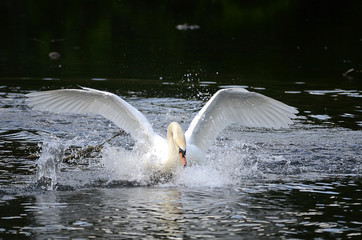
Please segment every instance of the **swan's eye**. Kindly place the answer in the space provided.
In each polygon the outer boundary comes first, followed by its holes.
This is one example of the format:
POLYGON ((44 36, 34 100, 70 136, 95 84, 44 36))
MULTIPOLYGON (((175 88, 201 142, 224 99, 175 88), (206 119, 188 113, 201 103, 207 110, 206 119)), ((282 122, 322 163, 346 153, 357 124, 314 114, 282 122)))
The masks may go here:
POLYGON ((186 150, 182 150, 179 146, 179 153, 181 153, 184 158, 186 155, 186 150))

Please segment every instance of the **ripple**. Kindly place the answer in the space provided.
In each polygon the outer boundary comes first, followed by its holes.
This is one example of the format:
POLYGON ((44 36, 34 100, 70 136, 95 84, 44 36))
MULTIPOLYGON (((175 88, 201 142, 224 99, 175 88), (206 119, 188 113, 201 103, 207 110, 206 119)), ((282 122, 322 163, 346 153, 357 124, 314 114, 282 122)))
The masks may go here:
POLYGON ((217 87, 225 89, 224 88, 226 89, 227 88, 248 88, 248 86, 244 85, 221 85, 217 87))
POLYGON ((299 94, 303 92, 301 91, 285 91, 285 93, 290 94, 299 94))
POLYGON ((344 90, 338 89, 334 90, 306 90, 304 91, 312 95, 324 95, 334 93, 339 93, 344 92, 344 90))
POLYGON ((357 117, 353 114, 347 113, 343 113, 345 114, 341 114, 340 116, 346 118, 353 118, 357 117))
POLYGON ((58 78, 53 78, 47 77, 49 78, 42 78, 43 80, 48 81, 61 80, 58 78))
POLYGON ((316 119, 321 120, 323 120, 321 121, 331 119, 331 117, 327 115, 310 115, 308 116, 316 119))

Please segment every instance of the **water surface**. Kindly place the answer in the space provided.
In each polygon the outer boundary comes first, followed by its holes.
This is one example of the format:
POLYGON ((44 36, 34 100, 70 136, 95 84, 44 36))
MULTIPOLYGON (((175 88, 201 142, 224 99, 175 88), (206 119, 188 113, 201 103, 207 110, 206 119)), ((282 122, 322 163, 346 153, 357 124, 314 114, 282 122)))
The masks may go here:
MULTIPOLYGON (((353 117, 339 122, 340 115, 322 114, 311 107, 305 107, 290 129, 274 130, 244 128, 238 125, 229 126, 217 139, 207 154, 208 161, 205 165, 190 167, 178 173, 172 181, 165 183, 155 183, 136 167, 137 159, 131 152, 135 142, 127 135, 121 135, 107 144, 100 153, 80 159, 77 165, 64 164, 59 159, 81 147, 98 144, 119 131, 112 123, 98 116, 67 114, 56 114, 33 111, 25 105, 24 94, 36 90, 29 87, 14 87, 10 85, 1 87, 1 170, 0 193, 1 223, 0 234, 5 238, 13 236, 39 238, 147 238, 197 238, 261 239, 280 238, 357 238, 361 236, 362 223, 359 217, 361 213, 361 131, 341 127, 346 124, 358 128, 360 123, 353 117), (28 159, 29 154, 36 154, 36 158, 28 159)), ((201 83, 130 80, 105 80, 103 82, 104 89, 117 93, 145 114, 158 132, 163 136, 169 122, 178 121, 186 129, 193 116, 216 89, 235 86, 208 82, 201 83), (116 85, 126 85, 125 89, 116 85), (141 90, 146 86, 149 90, 141 90)), ((332 92, 321 90, 303 90, 299 82, 278 91, 273 91, 267 87, 244 86, 250 90, 267 94, 294 106, 295 96, 310 101, 309 96, 317 96, 326 101, 331 98, 337 98, 339 112, 344 111, 344 103, 338 99, 358 99, 361 91, 337 90, 332 92)), ((37 83, 40 88, 69 84, 67 80, 57 80, 31 79, 32 84, 37 83)), ((99 87, 98 80, 78 80, 90 87, 99 87)), ((30 79, 17 79, 24 86, 30 79)))

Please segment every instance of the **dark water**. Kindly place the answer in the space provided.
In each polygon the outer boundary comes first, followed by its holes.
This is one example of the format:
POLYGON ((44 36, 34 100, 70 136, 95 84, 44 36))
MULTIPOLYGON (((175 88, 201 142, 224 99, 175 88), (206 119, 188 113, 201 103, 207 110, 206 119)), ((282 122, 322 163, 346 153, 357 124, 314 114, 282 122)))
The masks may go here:
POLYGON ((359 238, 361 233, 361 192, 355 189, 361 189, 361 183, 352 179, 331 179, 327 181, 298 183, 269 183, 247 184, 235 187, 211 188, 158 187, 116 188, 86 189, 71 191, 50 191, 27 196, 11 196, 3 197, 1 211, 3 216, 1 220, 1 230, 3 236, 30 236, 37 239, 70 237, 83 239, 92 238, 144 238, 148 239, 167 238, 206 239, 210 238, 233 239, 245 238, 249 239, 292 238, 302 239, 317 238, 359 238))
MULTIPOLYGON (((29 92, 29 88, 3 86, 1 93, 1 163, 0 202, 1 214, 0 235, 5 238, 19 237, 46 238, 186 238, 259 239, 282 238, 361 238, 361 173, 362 169, 361 152, 361 131, 344 128, 331 121, 336 116, 330 115, 330 119, 316 118, 312 109, 301 113, 292 129, 283 130, 247 129, 234 125, 224 131, 207 154, 208 165, 187 168, 172 181, 165 184, 155 184, 146 181, 147 177, 130 168, 136 160, 129 152, 133 141, 127 136, 120 136, 105 147, 100 154, 80 160, 80 165, 76 166, 59 163, 57 159, 70 151, 63 152, 69 145, 73 148, 98 144, 118 131, 114 125, 98 116, 61 115, 35 112, 25 105, 24 93, 29 92), (28 154, 37 153, 39 159, 27 159, 28 154), (44 181, 43 176, 52 179, 52 183, 44 181)), ((186 128, 195 112, 203 105, 202 99, 220 85, 203 83, 190 90, 188 84, 174 84, 134 80, 103 80, 106 89, 117 92, 146 115, 160 134, 164 134, 164 130, 170 121, 179 121, 186 128), (126 90, 112 87, 116 83, 131 84, 126 90), (146 86, 154 90, 137 90, 146 86), (197 92, 199 97, 192 96, 197 92)), ((49 84, 68 84, 68 80, 50 81, 32 79, 41 88, 49 84)), ((281 93, 285 102, 292 101, 290 96, 301 95, 307 102, 310 94, 300 90, 304 93, 281 93)), ((91 86, 98 85, 97 81, 83 80, 91 86)), ((331 98, 329 94, 317 95, 322 99, 331 98)), ((349 124, 358 125, 352 117, 349 124)), ((30 80, 17 80, 24 85, 30 80)), ((299 89, 300 84, 295 84, 292 89, 299 89)), ((354 97, 340 95, 346 99, 354 97)))
POLYGON ((119 239, 205 239, 209 238, 232 239, 360 239, 362 230, 362 175, 361 58, 362 46, 360 1, 282 1, 243 3, 232 1, 135 2, 131 1, 0 1, 0 24, 3 32, 0 41, 0 239, 59 239, 87 239, 96 238, 119 239), (110 91, 120 95, 146 115, 158 133, 163 134, 169 122, 178 120, 185 129, 207 99, 220 88, 238 86, 267 95, 298 108, 300 112, 292 128, 283 130, 250 129, 235 125, 228 127, 218 138, 208 153, 206 165, 187 168, 168 183, 156 184, 134 167, 137 159, 131 152, 134 142, 128 135, 121 135, 104 146, 101 152, 78 160, 77 166, 59 162, 60 158, 84 146, 99 144, 119 131, 112 123, 100 117, 36 112, 28 108, 24 102, 26 93, 50 89, 75 88, 79 85, 110 91), (61 57, 54 59, 49 57, 50 52, 57 52, 61 57))

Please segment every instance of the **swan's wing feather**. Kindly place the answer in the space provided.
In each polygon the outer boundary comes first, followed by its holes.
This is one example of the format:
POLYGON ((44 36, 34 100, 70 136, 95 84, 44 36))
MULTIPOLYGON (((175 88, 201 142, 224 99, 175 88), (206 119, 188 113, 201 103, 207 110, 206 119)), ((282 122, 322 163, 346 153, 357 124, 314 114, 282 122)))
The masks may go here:
POLYGON ((81 114, 90 113, 98 114, 112 121, 119 127, 131 134, 132 137, 136 140, 142 140, 151 141, 155 134, 150 124, 144 115, 135 108, 121 98, 114 94, 89 88, 84 88, 80 89, 67 89, 47 91, 37 92, 31 93, 26 95, 28 104, 35 110, 55 112, 60 112, 77 113, 81 114))
POLYGON ((280 128, 287 128, 289 124, 293 124, 291 118, 295 118, 298 112, 295 108, 273 99, 258 93, 248 91, 242 88, 221 89, 212 97, 194 118, 185 134, 187 139, 188 143, 193 144, 200 148, 201 150, 206 151, 220 132, 222 130, 227 126, 233 123, 239 123, 247 127, 263 127, 279 129, 280 128))

